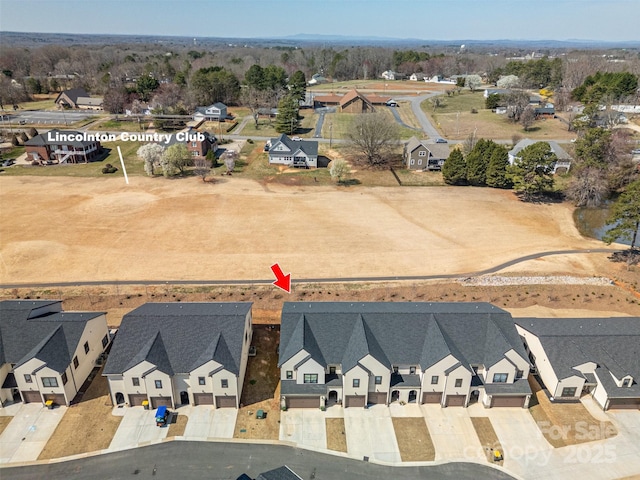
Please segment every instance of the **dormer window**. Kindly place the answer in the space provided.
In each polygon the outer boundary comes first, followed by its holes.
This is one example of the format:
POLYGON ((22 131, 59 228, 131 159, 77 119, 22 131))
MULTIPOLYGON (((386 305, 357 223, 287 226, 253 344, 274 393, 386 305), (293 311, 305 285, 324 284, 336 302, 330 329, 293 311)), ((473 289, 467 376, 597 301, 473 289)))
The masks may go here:
POLYGON ((622 387, 629 387, 631 384, 631 380, 628 378, 626 378, 623 380, 622 387))
POLYGON ((408 373, 412 374, 416 374, 416 367, 414 366, 410 366, 410 372, 408 373))
POLYGON ((398 374, 398 368, 397 366, 393 366, 392 368, 393 374, 398 374))

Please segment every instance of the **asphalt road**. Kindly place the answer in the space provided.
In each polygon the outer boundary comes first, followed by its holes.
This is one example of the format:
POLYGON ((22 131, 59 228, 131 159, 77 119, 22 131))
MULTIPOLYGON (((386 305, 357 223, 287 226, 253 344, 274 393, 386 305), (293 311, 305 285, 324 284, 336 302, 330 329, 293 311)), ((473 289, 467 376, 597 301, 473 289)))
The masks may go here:
POLYGON ((42 124, 46 125, 47 123, 54 124, 69 124, 86 119, 100 112, 84 111, 17 111, 10 114, 8 121, 12 123, 15 126, 19 121, 23 120, 28 124, 42 124))
MULTIPOLYGON (((350 277, 314 278, 296 279, 293 271, 291 284, 315 283, 360 283, 394 281, 415 281, 449 279, 471 277, 494 273, 511 266, 519 263, 544 257, 556 255, 602 253, 612 253, 617 250, 610 248, 600 248, 598 249, 574 250, 559 250, 536 253, 516 258, 487 269, 474 272, 415 276, 350 277)), ((173 285, 246 285, 271 284, 275 279, 242 279, 220 280, 126 280, 105 281, 103 280, 91 281, 36 283, 0 284, 0 288, 21 288, 26 287, 39 288, 81 286, 116 285, 160 285, 164 284, 173 285)))
POLYGON ((497 479, 510 479, 514 478, 497 469, 473 463, 452 463, 433 466, 413 467, 387 467, 351 459, 283 446, 256 444, 175 441, 141 448, 65 462, 34 466, 6 468, 0 470, 2 480, 61 479, 67 480, 118 479, 122 478, 165 480, 182 479, 235 480, 244 473, 255 479, 258 474, 286 464, 305 480, 361 480, 382 479, 409 480, 423 479, 438 480, 460 480, 484 478, 497 479))

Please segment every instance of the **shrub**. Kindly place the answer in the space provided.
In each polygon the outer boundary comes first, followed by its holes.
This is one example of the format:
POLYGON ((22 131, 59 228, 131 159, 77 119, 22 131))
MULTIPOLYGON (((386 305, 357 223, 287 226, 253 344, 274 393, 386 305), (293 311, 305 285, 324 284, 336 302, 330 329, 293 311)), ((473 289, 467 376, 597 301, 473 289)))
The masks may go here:
POLYGON ((471 113, 473 114, 477 114, 478 112, 478 110, 474 108, 472 110, 471 108, 471 113))
POLYGON ((103 174, 110 174, 115 173, 118 169, 112 165, 110 164, 106 164, 102 171, 103 174))
POLYGON ((248 139, 247 142, 247 143, 252 144, 254 143, 252 139, 248 139))

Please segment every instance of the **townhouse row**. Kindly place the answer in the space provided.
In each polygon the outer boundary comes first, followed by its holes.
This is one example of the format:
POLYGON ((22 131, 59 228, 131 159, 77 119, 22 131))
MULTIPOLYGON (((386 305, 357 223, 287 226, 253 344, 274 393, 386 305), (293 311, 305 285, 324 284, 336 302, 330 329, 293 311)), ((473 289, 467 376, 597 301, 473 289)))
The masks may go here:
MULTIPOLYGON (((278 364, 280 371, 281 408, 324 408, 335 404, 348 408, 397 402, 438 404, 443 407, 464 407, 479 401, 484 407, 528 407, 532 393, 528 381, 530 373, 537 373, 553 401, 577 401, 582 395, 590 394, 604 408, 640 409, 640 354, 640 317, 597 319, 513 319, 509 313, 488 303, 285 302, 282 310, 278 364)), ((253 334, 251 303, 147 303, 124 316, 115 336, 109 332, 104 312, 63 312, 61 301, 0 301, 0 402, 51 402, 69 406, 91 373, 107 358, 102 373, 107 379, 113 405, 138 406, 211 405, 216 408, 239 408, 253 334)))

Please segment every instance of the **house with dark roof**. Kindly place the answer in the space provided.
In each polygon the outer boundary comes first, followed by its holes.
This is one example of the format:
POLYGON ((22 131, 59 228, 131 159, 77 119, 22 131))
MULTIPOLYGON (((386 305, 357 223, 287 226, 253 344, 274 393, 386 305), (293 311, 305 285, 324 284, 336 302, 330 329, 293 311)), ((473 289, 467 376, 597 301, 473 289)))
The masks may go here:
POLYGON ((161 145, 166 148, 175 144, 182 144, 186 145, 187 149, 194 160, 200 158, 205 158, 209 151, 217 152, 218 147, 217 138, 212 134, 206 131, 201 132, 191 127, 189 127, 179 132, 170 135, 169 140, 161 145))
POLYGON ((57 105, 62 108, 102 110, 103 99, 100 97, 90 97, 89 93, 82 88, 72 88, 74 89, 65 90, 58 94, 54 102, 57 105))
POLYGON ((621 317, 617 318, 521 318, 515 319, 517 330, 523 339, 529 358, 545 386, 552 401, 579 400, 582 395, 590 394, 603 409, 640 409, 640 317, 621 317))
POLYGON ((432 143, 417 139, 416 137, 411 137, 404 146, 403 156, 406 168, 412 170, 441 170, 442 166, 449 155, 449 145, 440 143, 432 143))
POLYGON ((102 154, 103 150, 100 142, 85 132, 53 129, 48 132, 37 135, 33 137, 24 143, 26 153, 29 160, 44 163, 49 163, 54 162, 59 164, 68 163, 87 163, 94 160, 102 154))
POLYGON ((217 102, 209 106, 196 107, 196 111, 193 117, 194 120, 221 121, 225 121, 228 115, 227 110, 227 106, 221 102, 217 102))
POLYGON ((281 405, 286 408, 314 408, 340 403, 345 407, 363 407, 369 404, 388 404, 392 402, 431 403, 446 406, 465 406, 479 400, 486 407, 511 406, 527 408, 531 392, 527 379, 530 364, 510 314, 488 303, 410 303, 286 302, 282 310, 279 367, 281 371, 281 405))
MULTIPOLYGON (((548 143, 552 152, 556 154, 557 160, 553 168, 554 175, 559 169, 563 169, 565 174, 569 171, 572 162, 572 158, 556 141, 544 141, 548 143)), ((516 160, 520 158, 520 152, 524 149, 538 142, 538 140, 524 139, 516 144, 508 153, 508 157, 509 163, 513 165, 516 160)))
POLYGON ((21 401, 27 403, 44 403, 49 400, 58 405, 69 405, 76 395, 110 342, 105 312, 63 312, 61 300, 9 300, 0 302, 0 407, 11 401, 21 401))
POLYGON ((103 372, 108 379, 111 398, 114 405, 140 406, 145 401, 154 408, 161 406, 175 407, 182 404, 201 405, 212 405, 218 408, 238 408, 252 336, 251 303, 206 303, 147 303, 124 316, 103 372))
POLYGON ((304 480, 286 465, 274 469, 266 472, 261 473, 255 480, 304 480))
POLYGON ((318 142, 310 140, 294 140, 283 134, 278 137, 270 139, 267 144, 269 164, 278 164, 302 168, 316 168, 318 157, 318 142))

